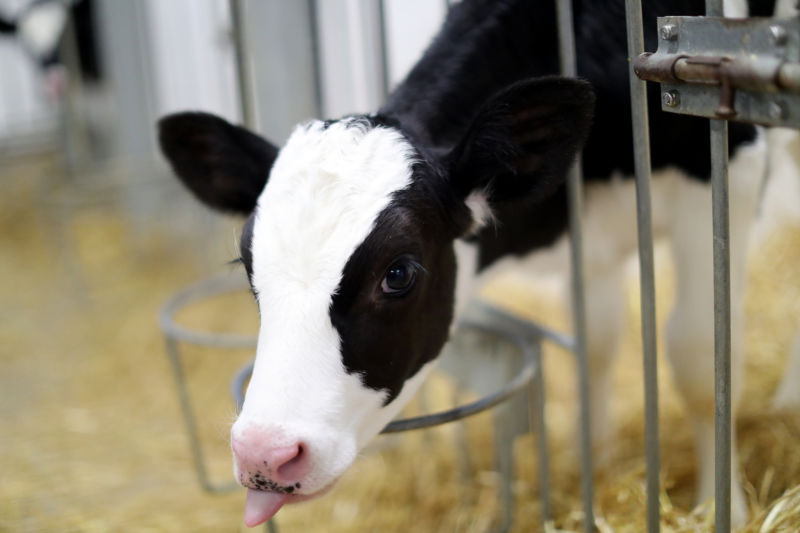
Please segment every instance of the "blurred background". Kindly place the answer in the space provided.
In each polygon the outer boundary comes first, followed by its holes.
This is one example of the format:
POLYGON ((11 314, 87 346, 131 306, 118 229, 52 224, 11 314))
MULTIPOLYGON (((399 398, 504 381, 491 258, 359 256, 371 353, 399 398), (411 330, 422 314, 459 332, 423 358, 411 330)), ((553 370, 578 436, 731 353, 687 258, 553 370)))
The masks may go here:
MULTIPOLYGON (((207 111, 250 126, 280 145, 300 120, 374 110, 413 64, 436 31, 448 8, 445 0, 134 0, 0 0, 0 525, 0 531, 241 531, 244 491, 209 495, 198 482, 157 315, 162 305, 186 284, 220 273, 244 279, 239 267, 226 264, 239 254, 235 243, 242 221, 208 212, 180 187, 157 152, 154 123, 165 113, 190 109, 207 111)), ((315 502, 281 510, 278 521, 282 531, 483 531, 498 521, 498 478, 493 459, 490 418, 483 414, 462 425, 378 439, 332 493, 315 502), (453 442, 466 437, 473 453, 457 455, 453 442)), ((771 179, 756 237, 748 306, 748 402, 742 411, 740 436, 753 513, 758 518, 784 490, 800 485, 800 425, 794 416, 772 413, 768 406, 800 315, 800 221, 796 175, 771 179)), ((630 268, 628 322, 614 383, 621 392, 613 402, 622 433, 608 471, 598 473, 598 517, 617 531, 638 531, 643 522, 644 478, 636 268, 630 268)), ((253 352, 184 346, 185 373, 212 481, 223 485, 231 479, 227 432, 236 412, 227 388, 236 371, 253 352)), ((580 525, 573 366, 568 355, 551 348, 546 354, 549 418, 552 428, 554 502, 558 526, 568 531, 580 525)), ((685 427, 666 364, 661 369, 665 524, 677 530, 708 529, 707 510, 692 511, 693 474, 690 431, 685 427)), ((509 274, 487 290, 486 297, 563 331, 570 327, 556 275, 534 284, 509 274)), ((178 314, 177 321, 199 330, 253 335, 258 317, 250 296, 243 292, 211 299, 178 314)), ((515 531, 535 530, 539 514, 532 435, 516 440, 515 531)), ((433 378, 424 406, 415 401, 409 413, 453 403, 453 385, 445 375, 433 378)), ((659 315, 669 310, 671 275, 666 248, 658 247, 659 315)))

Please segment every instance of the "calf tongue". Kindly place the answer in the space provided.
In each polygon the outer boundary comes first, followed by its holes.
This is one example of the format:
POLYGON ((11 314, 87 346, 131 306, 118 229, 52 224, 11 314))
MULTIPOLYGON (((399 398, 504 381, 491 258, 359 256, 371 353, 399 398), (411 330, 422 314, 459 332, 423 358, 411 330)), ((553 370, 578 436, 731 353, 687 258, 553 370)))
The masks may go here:
POLYGON ((251 527, 257 526, 271 518, 284 504, 288 500, 289 496, 285 494, 248 489, 244 517, 244 522, 246 526, 251 527))

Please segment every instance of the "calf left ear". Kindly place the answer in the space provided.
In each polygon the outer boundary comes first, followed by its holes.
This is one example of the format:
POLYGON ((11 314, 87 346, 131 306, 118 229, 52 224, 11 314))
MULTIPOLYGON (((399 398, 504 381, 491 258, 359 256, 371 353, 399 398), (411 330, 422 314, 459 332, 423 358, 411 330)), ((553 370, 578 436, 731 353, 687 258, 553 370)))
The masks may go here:
POLYGON ((595 100, 590 84, 580 80, 556 77, 547 77, 520 81, 504 89, 489 100, 477 114, 463 139, 450 155, 452 185, 459 198, 464 199, 475 192, 491 206, 496 203, 519 199, 535 202, 543 200, 552 195, 564 181, 566 172, 587 137, 592 120, 595 100))
POLYGON ((247 214, 252 211, 261 192, 266 184, 271 167, 278 153, 278 148, 259 136, 241 127, 232 124, 214 115, 198 112, 186 112, 166 116, 158 122, 159 140, 162 151, 170 163, 175 173, 199 200, 217 210, 247 214))

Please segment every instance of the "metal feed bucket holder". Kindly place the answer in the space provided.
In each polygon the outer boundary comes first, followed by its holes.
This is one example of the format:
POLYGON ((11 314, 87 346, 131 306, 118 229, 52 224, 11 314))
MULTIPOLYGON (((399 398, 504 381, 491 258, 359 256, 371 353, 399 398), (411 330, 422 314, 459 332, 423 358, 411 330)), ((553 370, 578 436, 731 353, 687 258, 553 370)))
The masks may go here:
MULTIPOLYGON (((644 80, 661 82, 662 111, 709 117, 711 130, 711 173, 713 216, 715 386, 715 531, 730 532, 731 450, 731 345, 727 119, 762 124, 800 127, 800 21, 796 19, 749 19, 732 23, 722 18, 722 0, 706 0, 706 17, 664 17, 659 20, 659 50, 654 54, 645 54, 640 0, 625 0, 634 142, 642 322, 647 514, 648 532, 660 531, 658 405, 654 267, 650 183, 651 173, 646 89, 644 80)), ((480 306, 480 322, 465 322, 461 329, 475 329, 510 343, 523 355, 524 365, 518 376, 477 401, 442 413, 392 422, 383 432, 421 428, 461 419, 506 401, 527 387, 530 393, 533 428, 540 435, 538 452, 543 520, 546 525, 550 517, 549 489, 540 342, 549 339, 576 354, 581 429, 580 434, 582 508, 585 532, 595 531, 589 417, 589 374, 586 353, 586 326, 582 268, 581 206, 582 190, 580 171, 576 164, 568 178, 569 215, 574 335, 572 339, 516 319, 496 309, 480 306)), ((166 337, 199 478, 205 489, 214 492, 229 489, 209 483, 192 407, 183 374, 178 342, 221 348, 253 348, 254 338, 193 331, 174 324, 175 311, 218 292, 239 289, 216 279, 203 282, 175 295, 162 311, 160 323, 166 337)), ((243 16, 245 0, 230 0, 236 35, 239 83, 246 126, 253 126, 255 97, 243 16)), ((566 76, 577 76, 571 0, 556 0, 562 73, 566 76)), ((381 15, 379 37, 385 79, 387 54, 383 2, 376 0, 381 15)), ((245 368, 234 377, 233 394, 239 403, 249 369, 245 368)), ((504 527, 510 526, 510 489, 502 489, 506 516, 504 527)), ((510 456, 499 459, 501 469, 510 472, 510 456)), ((495 417, 497 434, 503 434, 502 417, 495 417)), ((318 82, 320 66, 318 57, 313 60, 318 82)), ((309 3, 309 17, 316 18, 313 2, 309 3)))
MULTIPOLYGON (((497 350, 491 361, 488 354, 473 354, 473 361, 464 353, 457 354, 458 364, 471 368, 501 367, 501 373, 508 378, 492 391, 471 402, 430 414, 395 420, 382 429, 384 434, 427 428, 463 419, 496 407, 527 392, 531 401, 530 424, 540 436, 537 442, 537 457, 543 467, 539 469, 539 483, 542 496, 542 516, 545 524, 550 518, 548 457, 544 405, 544 390, 541 368, 541 342, 547 340, 567 349, 573 349, 572 341, 560 334, 521 320, 487 304, 477 304, 469 314, 473 317, 460 323, 455 337, 470 331, 506 344, 515 352, 515 357, 496 357, 503 350, 497 350)), ((159 323, 166 340, 167 351, 178 390, 185 425, 188 433, 193 462, 201 486, 210 493, 222 493, 240 489, 237 483, 218 484, 211 480, 199 432, 197 419, 184 372, 184 358, 181 354, 180 344, 226 349, 256 348, 256 338, 252 336, 194 330, 175 323, 176 313, 220 294, 249 290, 242 276, 223 275, 205 279, 175 294, 161 309, 159 323)), ((506 531, 511 527, 513 510, 511 486, 513 471, 513 439, 515 430, 507 413, 499 413, 494 418, 497 468, 501 476, 499 496, 504 508, 500 531, 506 531)), ((253 368, 252 360, 239 370, 231 380, 231 396, 238 409, 243 404, 245 387, 253 368)))

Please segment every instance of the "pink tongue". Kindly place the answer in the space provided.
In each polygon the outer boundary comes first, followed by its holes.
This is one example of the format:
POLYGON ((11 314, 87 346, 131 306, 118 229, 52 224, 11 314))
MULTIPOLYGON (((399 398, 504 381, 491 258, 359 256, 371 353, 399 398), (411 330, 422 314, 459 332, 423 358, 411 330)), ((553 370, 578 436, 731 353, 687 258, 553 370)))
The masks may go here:
POLYGON ((271 518, 286 502, 289 497, 287 494, 259 491, 248 489, 244 517, 244 522, 246 526, 251 527, 257 526, 271 518))

